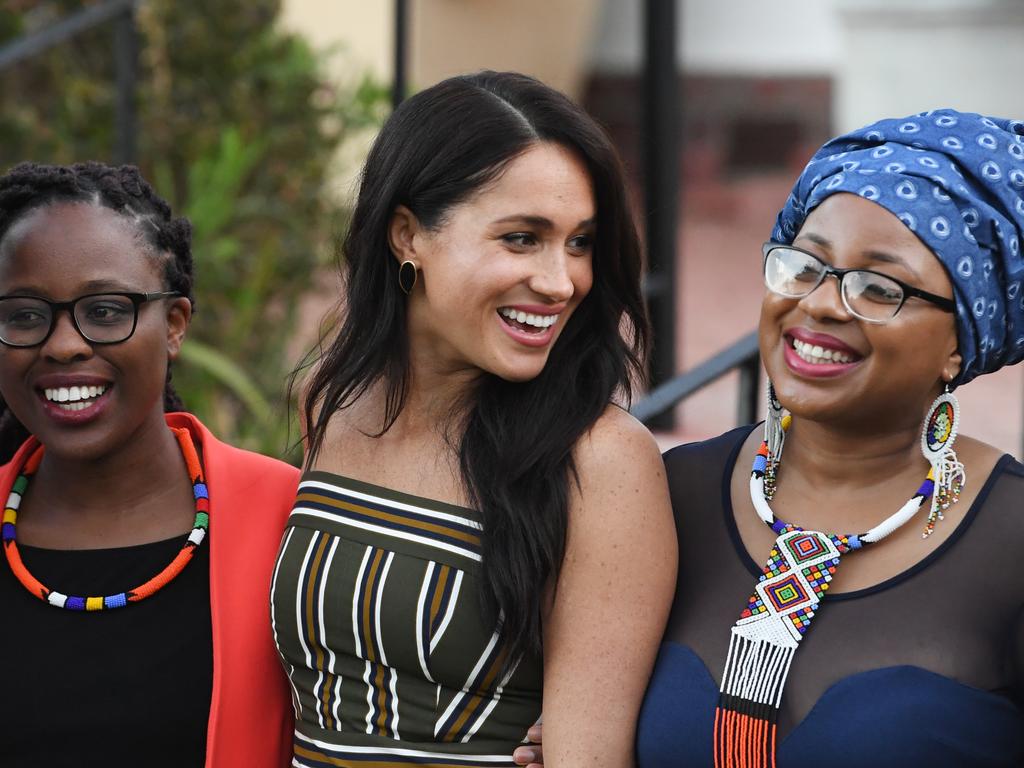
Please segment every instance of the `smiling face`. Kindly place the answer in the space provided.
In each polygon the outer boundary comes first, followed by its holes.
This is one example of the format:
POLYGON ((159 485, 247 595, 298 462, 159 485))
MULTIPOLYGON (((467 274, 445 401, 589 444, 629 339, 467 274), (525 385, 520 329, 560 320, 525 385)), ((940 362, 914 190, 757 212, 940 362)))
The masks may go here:
POLYGON ((584 165, 573 153, 557 144, 538 143, 514 159, 496 181, 465 202, 452 208, 434 230, 423 228, 409 212, 401 207, 392 221, 390 240, 396 259, 414 261, 421 275, 409 299, 408 324, 412 358, 441 372, 486 371, 511 381, 527 381, 540 374, 557 339, 591 287, 595 203, 590 178, 584 165))
MULTIPOLYGON (((14 348, 0 345, 0 394, 19 421, 54 454, 84 460, 95 460, 133 441, 140 430, 163 426, 163 396, 168 362, 177 356, 191 312, 187 298, 157 300, 140 305, 135 333, 123 343, 93 346, 77 333, 66 311, 58 313, 56 327, 44 344, 30 348, 14 348)), ((163 279, 163 256, 154 254, 140 239, 134 223, 108 208, 84 203, 55 203, 30 213, 14 225, 0 244, 0 295, 30 295, 54 301, 68 301, 85 294, 104 292, 153 292, 166 290, 163 279)))
MULTIPOLYGON (((851 315, 842 303, 836 278, 829 276, 815 291, 800 299, 787 298, 765 291, 760 320, 760 346, 766 370, 782 403, 796 415, 822 421, 847 421, 863 425, 878 418, 892 423, 918 423, 925 408, 944 383, 954 379, 960 367, 954 315, 918 298, 909 298, 896 316, 884 324, 870 324, 851 315)), ((810 213, 793 244, 838 269, 870 269, 942 297, 952 297, 952 284, 937 258, 897 217, 873 202, 845 193, 832 195, 810 213)))

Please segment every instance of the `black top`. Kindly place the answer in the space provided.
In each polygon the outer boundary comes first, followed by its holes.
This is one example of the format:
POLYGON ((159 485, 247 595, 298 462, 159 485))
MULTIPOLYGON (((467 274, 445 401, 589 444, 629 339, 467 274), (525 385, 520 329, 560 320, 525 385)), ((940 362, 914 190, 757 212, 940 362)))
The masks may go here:
MULTIPOLYGON (((106 768, 198 768, 204 765, 206 734, 212 691, 212 639, 209 592, 209 544, 206 540, 180 574, 155 595, 120 609, 84 612, 56 608, 31 595, 17 580, 0 554, 0 660, 4 676, 0 688, 0 765, 5 768, 102 766, 106 768)), ((176 556, 187 536, 126 548, 64 551, 18 545, 27 570, 48 587, 68 594, 103 596, 137 587, 162 570, 176 556)))
MULTIPOLYGON (((952 535, 918 564, 874 587, 825 597, 794 658, 784 690, 779 718, 778 768, 869 766, 1018 766, 1024 759, 1024 720, 1018 707, 1024 690, 1024 466, 1004 455, 987 479, 977 475, 971 481, 983 484, 978 496, 952 535)), ((641 768, 711 766, 714 711, 733 624, 745 606, 765 563, 755 561, 742 545, 733 515, 730 482, 738 454, 751 428, 746 426, 709 441, 677 448, 664 456, 679 535, 680 559, 678 587, 662 650, 638 727, 638 755, 641 768)))

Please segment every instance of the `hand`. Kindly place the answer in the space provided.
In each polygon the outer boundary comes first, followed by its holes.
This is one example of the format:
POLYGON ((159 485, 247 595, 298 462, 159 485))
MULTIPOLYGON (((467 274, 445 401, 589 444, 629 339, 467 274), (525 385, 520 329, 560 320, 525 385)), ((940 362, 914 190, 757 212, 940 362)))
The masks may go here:
POLYGON ((518 747, 513 754, 513 759, 517 766, 527 766, 527 768, 543 768, 542 735, 542 727, 539 722, 528 730, 527 737, 531 744, 518 747))

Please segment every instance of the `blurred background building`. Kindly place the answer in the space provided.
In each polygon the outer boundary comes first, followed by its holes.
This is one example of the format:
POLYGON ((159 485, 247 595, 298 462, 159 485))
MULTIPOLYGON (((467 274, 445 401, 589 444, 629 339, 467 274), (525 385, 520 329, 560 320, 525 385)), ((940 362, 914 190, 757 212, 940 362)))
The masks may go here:
MULTIPOLYGON (((216 320, 198 328, 196 353, 182 374, 202 407, 233 416, 206 417, 227 436, 273 452, 275 447, 244 426, 259 409, 281 411, 281 377, 316 334, 317 318, 337 293, 328 260, 342 228, 361 157, 387 109, 396 61, 396 26, 404 27, 402 72, 410 92, 455 73, 485 68, 523 70, 572 95, 608 129, 626 161, 639 214, 658 204, 645 199, 645 157, 652 140, 645 114, 644 68, 649 45, 644 15, 674 0, 224 0, 207 4, 146 0, 134 4, 138 33, 138 163, 182 211, 197 219, 200 308, 211 302, 216 320), (253 227, 253 212, 267 209, 277 226, 253 227)), ((877 119, 943 106, 1013 117, 1024 117, 1024 0, 676 0, 674 99, 678 156, 667 169, 679 185, 674 217, 674 276, 674 372, 691 371, 748 335, 756 326, 760 294, 759 253, 790 186, 811 153, 831 135, 877 119)), ((109 28, 96 28, 49 51, 0 70, 0 158, 7 164, 30 154, 43 161, 112 156, 115 102, 109 28)), ((965 430, 1020 456, 1024 418, 1024 376, 1019 366, 973 382, 962 394, 965 430)), ((663 443, 702 438, 735 425, 740 375, 734 371, 684 400, 663 443)), ((0 38, 12 42, 103 1, 8 2, 0 14, 0 38)))

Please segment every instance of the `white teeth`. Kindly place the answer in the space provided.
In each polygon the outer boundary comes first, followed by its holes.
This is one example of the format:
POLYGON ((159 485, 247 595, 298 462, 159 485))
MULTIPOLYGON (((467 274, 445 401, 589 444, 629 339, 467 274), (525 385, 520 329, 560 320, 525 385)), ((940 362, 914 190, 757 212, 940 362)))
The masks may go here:
POLYGON ((67 410, 80 410, 90 404, 85 401, 97 398, 105 392, 107 387, 103 385, 97 386, 75 386, 44 389, 44 396, 49 401, 69 405, 61 407, 67 410))
POLYGON ((506 307, 498 309, 500 315, 511 320, 541 329, 545 329, 553 325, 557 322, 559 315, 548 315, 532 314, 506 307))
POLYGON ((837 350, 824 348, 820 346, 807 343, 794 339, 792 339, 793 347, 799 357, 806 362, 814 364, 836 363, 840 363, 844 364, 853 362, 854 358, 837 350))

